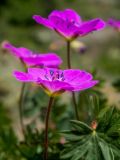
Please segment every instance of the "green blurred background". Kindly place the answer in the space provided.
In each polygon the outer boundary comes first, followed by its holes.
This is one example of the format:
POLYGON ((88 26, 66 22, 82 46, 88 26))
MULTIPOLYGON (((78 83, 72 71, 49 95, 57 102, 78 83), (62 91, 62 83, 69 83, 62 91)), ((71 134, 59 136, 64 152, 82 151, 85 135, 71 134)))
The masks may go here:
MULTIPOLYGON (((35 23, 32 19, 32 15, 39 14, 45 17, 49 14, 52 10, 57 9, 61 10, 67 8, 71 8, 77 11, 81 15, 82 19, 86 20, 98 17, 103 18, 106 22, 110 17, 114 17, 120 20, 120 0, 0 0, 0 43, 6 40, 12 43, 17 46, 23 46, 32 50, 39 52, 55 52, 64 59, 64 64, 63 62, 62 68, 66 68, 66 47, 64 43, 62 38, 52 31, 42 26, 35 23)), ((72 48, 72 62, 73 68, 85 69, 91 72, 96 69, 98 76, 107 80, 106 86, 104 88, 104 92, 107 93, 110 100, 114 100, 119 99, 120 94, 116 94, 114 90, 109 85, 115 78, 119 77, 120 73, 120 34, 111 27, 107 26, 104 30, 90 34, 82 38, 78 38, 78 41, 82 41, 86 45, 87 49, 85 53, 81 53, 79 49, 72 48)), ((22 69, 20 62, 8 53, 1 49, 0 50, 0 100, 7 106, 11 107, 10 111, 13 116, 14 114, 14 120, 18 116, 16 113, 17 108, 16 106, 20 91, 21 84, 15 80, 12 76, 13 70, 18 69, 22 69)))

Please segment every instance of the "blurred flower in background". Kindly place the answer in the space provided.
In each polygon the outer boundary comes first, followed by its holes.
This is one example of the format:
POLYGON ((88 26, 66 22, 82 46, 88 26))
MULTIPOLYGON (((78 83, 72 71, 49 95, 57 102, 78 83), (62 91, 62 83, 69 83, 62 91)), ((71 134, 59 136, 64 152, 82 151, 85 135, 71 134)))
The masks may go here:
POLYGON ((87 46, 85 45, 86 44, 80 41, 76 40, 71 43, 71 47, 77 51, 78 53, 83 54, 87 51, 87 46))
MULTIPOLYGON (((78 40, 75 40, 71 42, 71 48, 75 50, 77 53, 84 54, 87 50, 87 46, 85 45, 86 44, 78 40)), ((49 46, 50 50, 56 51, 60 49, 64 46, 65 48, 66 44, 64 41, 60 40, 55 40, 57 41, 53 41, 52 44, 51 42, 49 46)))
POLYGON ((108 20, 108 24, 115 29, 120 32, 120 20, 116 20, 116 19, 111 18, 108 20))
POLYGON ((8 42, 3 42, 2 44, 2 48, 6 49, 7 50, 13 55, 18 58, 24 63, 28 66, 34 66, 47 67, 51 67, 55 68, 60 66, 59 65, 62 63, 62 59, 59 56, 54 53, 49 53, 43 54, 34 52, 26 48, 22 47, 17 48, 17 47, 14 46, 8 42))

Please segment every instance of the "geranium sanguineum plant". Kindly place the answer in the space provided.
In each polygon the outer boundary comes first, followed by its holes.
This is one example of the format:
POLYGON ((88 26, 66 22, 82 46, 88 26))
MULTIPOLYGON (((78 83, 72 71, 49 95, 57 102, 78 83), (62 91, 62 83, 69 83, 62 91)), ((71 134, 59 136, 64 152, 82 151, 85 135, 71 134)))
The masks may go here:
MULTIPOLYGON (((33 18, 37 23, 41 24, 50 29, 55 31, 62 36, 66 40, 67 44, 67 63, 69 70, 71 67, 70 48, 71 41, 72 41, 78 37, 82 37, 94 31, 100 30, 104 28, 105 27, 105 23, 102 19, 98 18, 93 19, 86 21, 82 21, 81 17, 73 10, 71 9, 66 9, 63 11, 55 10, 50 13, 48 17, 49 18, 44 18, 39 15, 34 15, 33 18)), ((76 118, 79 119, 77 108, 77 105, 74 92, 72 92, 73 103, 74 103, 75 108, 76 118)))
POLYGON ((116 19, 111 18, 108 20, 108 24, 115 29, 120 32, 120 20, 116 20, 116 19))
POLYGON ((48 148, 48 127, 49 117, 51 109, 53 103, 54 97, 66 91, 81 91, 92 87, 98 83, 98 80, 93 80, 93 78, 91 74, 85 71, 83 71, 75 69, 62 70, 50 68, 42 68, 44 69, 36 68, 28 68, 28 73, 17 71, 14 72, 14 77, 15 75, 16 79, 22 82, 32 82, 38 85, 44 89, 46 93, 50 96, 50 98, 47 110, 45 126, 45 148, 44 159, 47 160, 47 156, 48 156, 47 152, 48 148))
MULTIPOLYGON (((6 49, 13 55, 20 60, 26 72, 28 66, 33 67, 31 66, 44 67, 53 67, 58 68, 61 63, 62 63, 62 59, 57 55, 54 53, 49 53, 43 54, 34 52, 26 48, 22 47, 18 47, 18 48, 11 44, 12 43, 7 42, 3 42, 2 45, 3 48, 6 49)), ((25 136, 25 129, 23 121, 23 116, 22 112, 23 108, 23 98, 25 86, 25 84, 24 82, 21 88, 21 91, 19 99, 19 106, 20 122, 22 131, 24 136, 25 136)))

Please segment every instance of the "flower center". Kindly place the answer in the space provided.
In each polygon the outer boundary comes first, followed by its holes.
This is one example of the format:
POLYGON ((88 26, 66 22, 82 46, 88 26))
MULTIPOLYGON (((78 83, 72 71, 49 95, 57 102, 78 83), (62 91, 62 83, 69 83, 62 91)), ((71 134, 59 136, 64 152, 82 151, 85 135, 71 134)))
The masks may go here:
POLYGON ((64 73, 62 72, 50 70, 49 72, 44 75, 46 76, 44 76, 46 80, 53 81, 57 80, 62 81, 64 81, 65 80, 64 75, 64 73))

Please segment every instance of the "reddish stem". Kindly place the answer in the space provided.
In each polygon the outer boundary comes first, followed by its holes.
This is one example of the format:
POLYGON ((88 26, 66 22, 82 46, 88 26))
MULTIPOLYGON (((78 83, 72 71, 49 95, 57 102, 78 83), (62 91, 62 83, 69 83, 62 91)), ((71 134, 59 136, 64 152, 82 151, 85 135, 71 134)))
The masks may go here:
POLYGON ((45 124, 45 138, 44 143, 45 147, 44 154, 44 160, 47 160, 48 156, 48 127, 49 121, 50 113, 52 106, 54 98, 52 97, 50 97, 47 110, 45 124))

